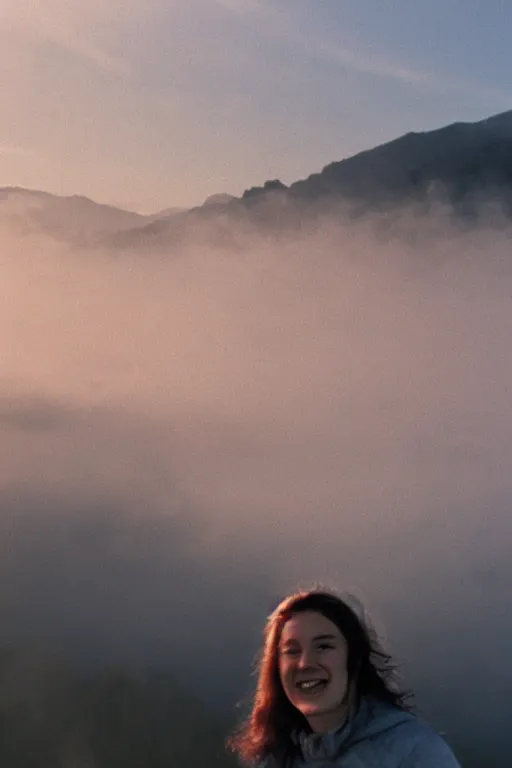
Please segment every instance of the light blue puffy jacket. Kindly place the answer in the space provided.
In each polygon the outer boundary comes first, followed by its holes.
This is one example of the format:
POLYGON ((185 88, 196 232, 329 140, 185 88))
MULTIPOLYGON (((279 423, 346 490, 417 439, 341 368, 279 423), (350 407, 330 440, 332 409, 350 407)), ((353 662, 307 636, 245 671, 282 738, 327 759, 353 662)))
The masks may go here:
MULTIPOLYGON (((413 715, 371 698, 365 698, 361 703, 356 715, 339 729, 327 734, 298 734, 296 740, 300 747, 302 759, 295 759, 290 768, 456 768, 460 767, 448 745, 431 727, 419 720, 413 715)), ((260 768, 281 768, 279 761, 270 757, 260 768)))

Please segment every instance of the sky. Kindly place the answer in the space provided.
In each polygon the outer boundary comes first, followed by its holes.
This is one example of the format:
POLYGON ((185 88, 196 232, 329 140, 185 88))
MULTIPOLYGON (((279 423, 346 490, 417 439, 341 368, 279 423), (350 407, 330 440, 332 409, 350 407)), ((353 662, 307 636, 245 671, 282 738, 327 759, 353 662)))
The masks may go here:
POLYGON ((197 205, 210 195, 222 192, 239 195, 247 188, 277 177, 288 184, 347 156, 413 130, 429 130, 458 120, 474 121, 512 108, 512 54, 508 40, 512 22, 512 6, 505 0, 450 0, 390 0, 313 0, 2 0, 0 6, 0 83, 2 118, 0 129, 0 186, 15 185, 66 195, 83 194, 95 200, 147 213, 171 207, 197 205))

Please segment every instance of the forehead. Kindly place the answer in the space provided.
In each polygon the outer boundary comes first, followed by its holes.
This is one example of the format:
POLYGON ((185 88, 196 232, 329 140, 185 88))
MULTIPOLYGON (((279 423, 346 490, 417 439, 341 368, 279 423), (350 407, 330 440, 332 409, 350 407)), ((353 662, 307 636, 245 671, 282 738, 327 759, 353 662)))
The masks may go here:
POLYGON ((295 641, 301 643, 307 642, 319 635, 333 635, 340 640, 344 638, 337 626, 323 615, 312 611, 297 613, 285 622, 281 634, 281 644, 288 642, 295 641))

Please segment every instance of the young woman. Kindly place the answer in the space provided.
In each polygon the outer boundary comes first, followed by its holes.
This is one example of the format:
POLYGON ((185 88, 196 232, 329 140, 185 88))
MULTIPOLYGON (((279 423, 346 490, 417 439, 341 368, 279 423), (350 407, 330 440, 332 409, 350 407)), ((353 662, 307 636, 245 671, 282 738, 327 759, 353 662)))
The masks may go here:
POLYGON ((393 668, 389 656, 380 648, 370 632, 351 607, 339 597, 329 591, 313 590, 292 595, 283 601, 268 619, 254 702, 249 718, 228 742, 228 747, 237 754, 243 765, 265 768, 321 768, 328 765, 342 768, 458 768, 458 763, 446 743, 427 725, 418 720, 408 708, 406 695, 398 690, 392 682, 393 668))

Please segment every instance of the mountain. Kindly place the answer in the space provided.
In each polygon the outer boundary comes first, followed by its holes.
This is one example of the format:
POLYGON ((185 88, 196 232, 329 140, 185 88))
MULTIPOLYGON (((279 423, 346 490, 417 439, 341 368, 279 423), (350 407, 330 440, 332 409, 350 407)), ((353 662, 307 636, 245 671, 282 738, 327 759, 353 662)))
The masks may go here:
POLYGON ((185 212, 188 209, 174 206, 164 209, 163 209, 154 214, 145 217, 146 219, 150 219, 155 220, 172 216, 185 212))
POLYGON ((44 192, 14 187, 2 187, 0 191, 0 220, 20 234, 47 234, 56 239, 78 243, 89 241, 117 232, 146 224, 150 218, 110 206, 99 204, 86 197, 76 195, 68 197, 58 196, 44 192))
POLYGON ((456 123, 433 131, 407 134, 389 142, 327 166, 320 172, 287 186, 277 179, 266 181, 263 185, 247 189, 241 197, 218 201, 214 206, 206 205, 115 235, 110 244, 124 248, 172 246, 185 243, 191 239, 225 247, 241 247, 247 234, 256 231, 263 236, 285 235, 296 230, 298 219, 304 228, 326 211, 342 204, 344 212, 354 217, 375 211, 394 213, 407 203, 427 214, 442 202, 452 214, 473 221, 489 202, 497 205, 505 215, 512 217, 512 110, 475 123, 456 123))
POLYGON ((433 131, 421 133, 409 133, 395 140, 326 167, 320 172, 290 186, 289 193, 292 197, 310 200, 335 196, 364 202, 375 205, 384 202, 401 203, 409 199, 424 200, 439 195, 456 206, 462 201, 479 201, 490 199, 502 200, 510 210, 512 199, 512 110, 475 123, 458 123, 433 131))
MULTIPOLYGON (((155 223, 157 232, 159 220, 171 221, 175 218, 186 213, 188 209, 176 207, 167 208, 152 214, 145 215, 94 202, 85 196, 59 196, 42 191, 25 189, 18 187, 0 187, 0 222, 9 227, 16 234, 47 234, 55 239, 80 245, 93 244, 120 233, 139 229, 155 223)), ((224 205, 236 199, 231 195, 220 193, 208 197, 200 207, 216 207, 224 205)))
POLYGON ((224 205, 236 199, 235 196, 224 193, 220 193, 209 196, 204 202, 202 206, 213 205, 224 205))
POLYGON ((248 188, 239 199, 226 194, 212 195, 200 206, 187 210, 171 208, 150 216, 146 216, 95 203, 84 196, 62 197, 16 188, 0 188, 0 218, 21 233, 42 232, 67 242, 90 244, 98 243, 121 248, 170 247, 192 240, 225 247, 239 247, 246 236, 257 230, 261 236, 283 235, 296 230, 298 213, 303 227, 332 206, 342 204, 345 213, 355 216, 377 211, 394 213, 407 203, 426 213, 443 203, 453 215, 473 221, 490 202, 512 218, 512 110, 474 123, 457 123, 432 131, 406 134, 394 140, 324 167, 321 171, 287 186, 277 179, 266 181, 263 185, 248 188))

